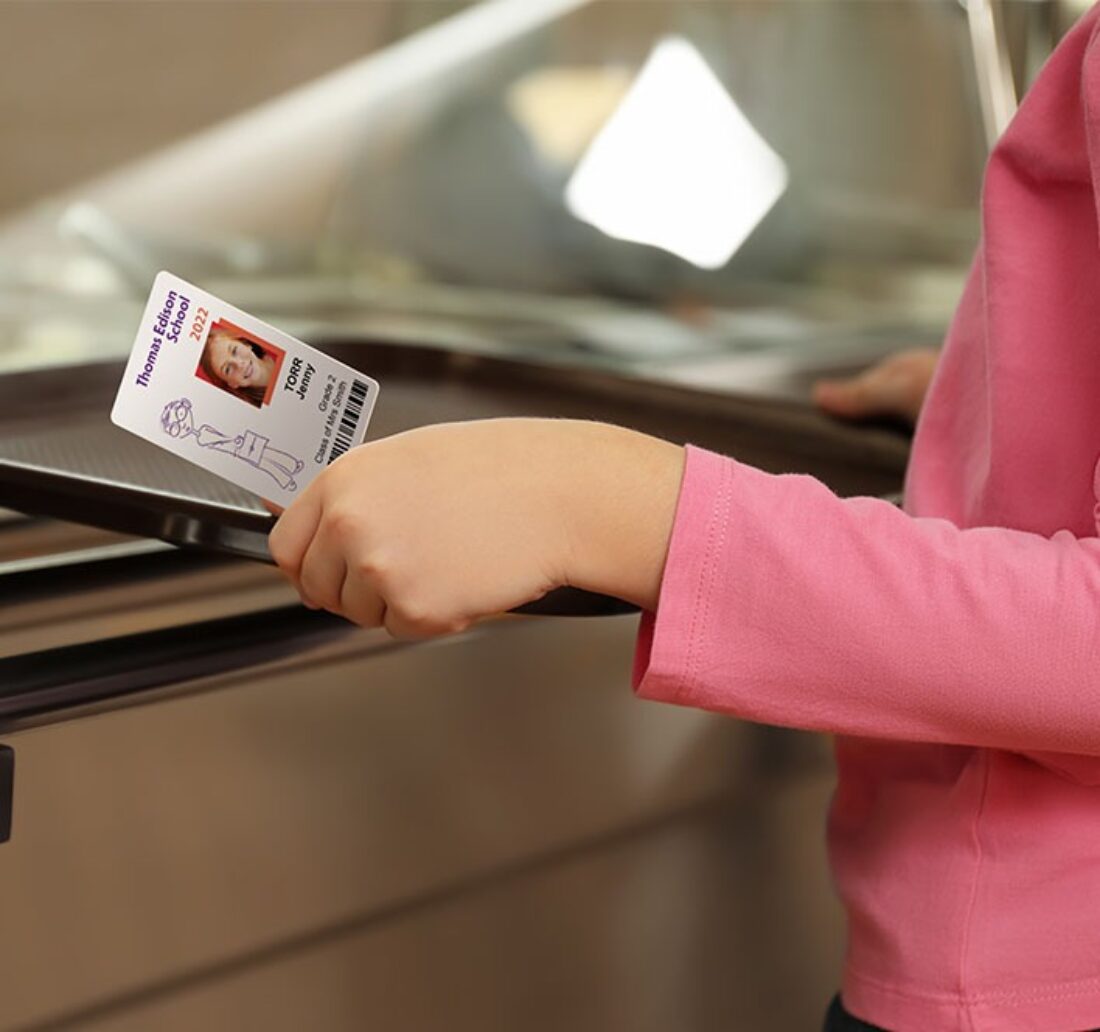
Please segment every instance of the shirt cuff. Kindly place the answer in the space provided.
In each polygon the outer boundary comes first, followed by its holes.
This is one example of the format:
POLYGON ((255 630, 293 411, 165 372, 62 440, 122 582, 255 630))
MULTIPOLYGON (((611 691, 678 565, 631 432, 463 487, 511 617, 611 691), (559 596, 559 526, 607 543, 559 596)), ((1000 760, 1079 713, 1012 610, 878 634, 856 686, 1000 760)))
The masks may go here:
POLYGON ((699 648, 719 565, 716 560, 726 544, 735 460, 689 445, 656 611, 643 613, 634 656, 633 687, 638 697, 665 702, 688 702, 698 676, 699 648))

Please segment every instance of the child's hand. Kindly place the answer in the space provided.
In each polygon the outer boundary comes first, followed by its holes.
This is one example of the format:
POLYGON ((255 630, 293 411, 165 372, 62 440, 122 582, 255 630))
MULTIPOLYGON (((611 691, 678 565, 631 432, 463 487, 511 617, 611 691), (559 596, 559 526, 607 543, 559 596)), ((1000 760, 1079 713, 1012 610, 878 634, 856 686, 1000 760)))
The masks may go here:
POLYGON ((421 637, 461 630, 479 618, 504 612, 566 583, 616 596, 650 609, 655 606, 682 473, 683 449, 650 437, 602 424, 557 420, 507 419, 427 427, 358 447, 330 466, 280 518, 270 536, 270 553, 309 605, 324 608, 365 626, 383 625, 397 637, 421 637))
POLYGON ((831 414, 845 418, 888 416, 900 417, 911 424, 915 423, 937 363, 940 350, 933 348, 911 348, 886 357, 857 376, 846 380, 821 380, 814 385, 813 396, 815 403, 831 414))

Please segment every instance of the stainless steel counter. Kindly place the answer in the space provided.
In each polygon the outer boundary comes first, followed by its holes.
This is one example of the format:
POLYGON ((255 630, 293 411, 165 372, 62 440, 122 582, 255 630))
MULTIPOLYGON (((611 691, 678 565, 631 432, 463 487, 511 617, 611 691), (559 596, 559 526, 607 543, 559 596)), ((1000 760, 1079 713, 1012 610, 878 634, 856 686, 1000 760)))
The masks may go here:
MULTIPOLYGON (((633 700, 628 681, 636 619, 507 618, 456 638, 412 647, 301 609, 271 568, 9 511, 0 525, 0 741, 16 750, 13 838, 0 847, 1 972, 0 1029, 389 1029, 788 1029, 812 1027, 837 979, 841 941, 819 842, 830 777, 824 741, 633 700)), ((832 425, 800 403, 704 393, 610 374, 373 342, 340 345, 338 351, 384 379, 377 434, 432 420, 523 412, 611 419, 738 454, 767 468, 813 470, 844 492, 897 488, 907 446, 899 434, 832 425)), ((6 450, 55 414, 84 435, 106 418, 96 399, 118 373, 109 364, 71 373, 7 377, 6 450), (74 381, 91 407, 73 409, 74 381), (33 396, 33 416, 15 400, 33 396)))

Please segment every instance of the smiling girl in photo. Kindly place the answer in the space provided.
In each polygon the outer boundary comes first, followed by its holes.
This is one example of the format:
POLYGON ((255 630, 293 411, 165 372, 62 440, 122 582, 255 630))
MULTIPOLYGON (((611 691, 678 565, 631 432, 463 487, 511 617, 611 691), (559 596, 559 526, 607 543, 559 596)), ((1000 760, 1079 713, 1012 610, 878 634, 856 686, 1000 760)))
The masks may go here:
POLYGON ((265 349, 262 345, 218 324, 214 324, 208 335, 200 363, 200 368, 205 378, 214 384, 257 407, 264 403, 278 367, 277 355, 265 349))

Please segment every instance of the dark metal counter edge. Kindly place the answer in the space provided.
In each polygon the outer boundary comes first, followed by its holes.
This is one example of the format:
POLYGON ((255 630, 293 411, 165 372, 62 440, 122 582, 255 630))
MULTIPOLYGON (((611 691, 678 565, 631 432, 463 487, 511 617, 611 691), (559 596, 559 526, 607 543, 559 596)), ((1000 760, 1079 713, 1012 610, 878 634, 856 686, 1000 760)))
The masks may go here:
POLYGON ((151 553, 137 542, 132 555, 120 549, 102 558, 88 557, 86 553, 79 553, 69 562, 58 562, 52 554, 40 569, 25 560, 19 568, 9 572, 4 563, 0 564, 0 610, 55 596, 59 593, 81 592, 86 593, 105 588, 151 581, 181 573, 188 573, 231 564, 238 561, 229 556, 168 547, 162 552, 151 553))
POLYGON ((293 605, 270 610, 24 654, 0 660, 0 731, 17 719, 58 713, 67 709, 126 696, 211 675, 227 673, 299 653, 306 648, 357 629, 339 617, 293 605))

